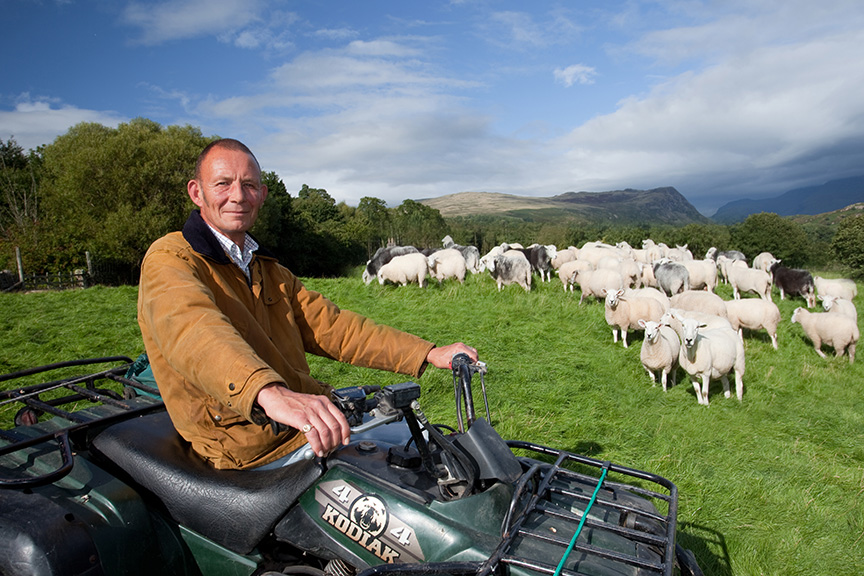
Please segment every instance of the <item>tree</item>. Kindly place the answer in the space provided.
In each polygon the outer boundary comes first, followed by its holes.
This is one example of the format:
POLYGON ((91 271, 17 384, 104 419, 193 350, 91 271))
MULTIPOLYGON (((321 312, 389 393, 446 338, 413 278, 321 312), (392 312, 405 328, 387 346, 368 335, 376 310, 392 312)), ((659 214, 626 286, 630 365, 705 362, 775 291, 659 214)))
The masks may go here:
POLYGON ((769 252, 783 261, 784 265, 791 267, 804 265, 808 262, 809 248, 807 234, 801 225, 773 213, 764 213, 752 214, 741 224, 733 226, 730 231, 733 245, 751 258, 764 251, 769 252))
POLYGON ((852 269, 856 276, 864 276, 864 215, 859 214, 842 220, 831 244, 831 248, 838 260, 852 269))
POLYGON ((392 214, 396 243, 402 245, 411 245, 421 248, 437 247, 441 245, 441 240, 448 232, 448 225, 438 210, 406 198, 401 205, 394 209, 392 214))
POLYGON ((197 156, 212 138, 204 138, 198 128, 173 126, 165 128, 147 119, 137 118, 114 129, 93 123, 80 123, 42 149, 44 176, 41 192, 43 212, 48 225, 43 231, 51 246, 44 267, 63 270, 84 265, 84 252, 90 250, 98 259, 136 269, 150 244, 161 235, 181 228, 192 205, 186 193, 186 183, 192 177, 197 156))
POLYGON ((4 142, 0 139, 0 268, 8 268, 14 257, 14 249, 20 246, 25 259, 29 260, 33 256, 32 252, 38 238, 39 214, 39 183, 41 172, 41 157, 32 150, 27 155, 13 138, 4 142))

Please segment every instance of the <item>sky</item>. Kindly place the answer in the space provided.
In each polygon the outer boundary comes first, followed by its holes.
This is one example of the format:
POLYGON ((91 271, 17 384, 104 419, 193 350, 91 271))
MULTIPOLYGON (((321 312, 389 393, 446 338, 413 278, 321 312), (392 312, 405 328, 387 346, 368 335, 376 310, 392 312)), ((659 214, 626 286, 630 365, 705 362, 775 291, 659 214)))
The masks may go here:
POLYGON ((673 186, 706 216, 732 199, 776 196, 786 191, 864 173, 864 3, 859 0, 600 0, 560 1, 426 0, 419 2, 372 0, 0 0, 0 33, 8 50, 0 70, 0 139, 14 138, 25 150, 48 144, 80 121, 114 126, 140 116, 167 125, 193 125, 205 135, 237 138, 252 148, 264 170, 275 171, 293 195, 305 183, 353 206, 369 195, 391 205, 470 190, 543 197, 570 192, 673 186))

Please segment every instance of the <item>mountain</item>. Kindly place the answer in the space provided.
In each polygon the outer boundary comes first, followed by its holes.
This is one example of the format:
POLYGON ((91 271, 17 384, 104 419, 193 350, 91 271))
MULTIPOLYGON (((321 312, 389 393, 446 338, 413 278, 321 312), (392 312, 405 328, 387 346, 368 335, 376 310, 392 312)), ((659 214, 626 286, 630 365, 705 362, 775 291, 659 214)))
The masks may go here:
POLYGON ((779 196, 760 200, 744 199, 730 202, 720 207, 711 219, 719 223, 728 224, 744 221, 751 213, 772 212, 781 216, 808 215, 820 214, 840 209, 855 203, 864 201, 864 176, 858 176, 830 181, 822 185, 799 188, 787 192, 779 196))
POLYGON ((531 197, 485 192, 463 192, 435 198, 418 200, 423 204, 436 209, 445 217, 509 217, 531 222, 552 222, 561 221, 614 224, 667 224, 678 226, 694 223, 710 223, 708 219, 700 214, 674 187, 663 187, 650 190, 636 190, 630 189, 595 193, 589 192, 570 192, 550 197, 531 197))

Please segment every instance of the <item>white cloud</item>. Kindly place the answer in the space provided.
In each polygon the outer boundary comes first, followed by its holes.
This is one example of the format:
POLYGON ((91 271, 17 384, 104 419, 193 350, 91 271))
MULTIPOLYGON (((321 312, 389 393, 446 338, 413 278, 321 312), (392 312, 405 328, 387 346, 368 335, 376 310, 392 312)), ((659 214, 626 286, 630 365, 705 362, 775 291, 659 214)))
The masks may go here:
POLYGON ((142 33, 140 40, 143 44, 154 45, 168 41, 205 36, 223 37, 227 34, 232 35, 250 25, 261 21, 260 12, 262 5, 261 0, 168 0, 157 4, 140 2, 132 2, 126 8, 123 15, 124 22, 132 26, 140 28, 142 33))
POLYGON ((108 126, 114 126, 128 120, 111 111, 88 110, 56 103, 47 98, 32 98, 27 94, 22 94, 13 110, 0 110, 0 138, 7 139, 14 137, 17 143, 25 149, 34 149, 41 145, 49 143, 75 125, 82 122, 93 122, 108 126))
POLYGON ((555 81, 560 83, 569 88, 575 84, 589 85, 594 83, 594 78, 596 75, 596 70, 592 67, 581 64, 576 64, 563 68, 556 68, 553 72, 555 81))

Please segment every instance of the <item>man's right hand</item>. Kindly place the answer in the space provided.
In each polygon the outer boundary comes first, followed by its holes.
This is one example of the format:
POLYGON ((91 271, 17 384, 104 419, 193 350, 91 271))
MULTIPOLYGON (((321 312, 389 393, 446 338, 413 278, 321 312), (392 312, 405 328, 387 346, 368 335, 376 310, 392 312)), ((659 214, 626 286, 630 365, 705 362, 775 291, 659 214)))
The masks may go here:
POLYGON ((310 447, 318 457, 322 457, 340 446, 348 443, 350 439, 350 428, 344 415, 326 396, 305 394, 295 392, 280 384, 274 383, 266 386, 259 391, 257 402, 269 418, 298 430, 305 435, 310 447))

